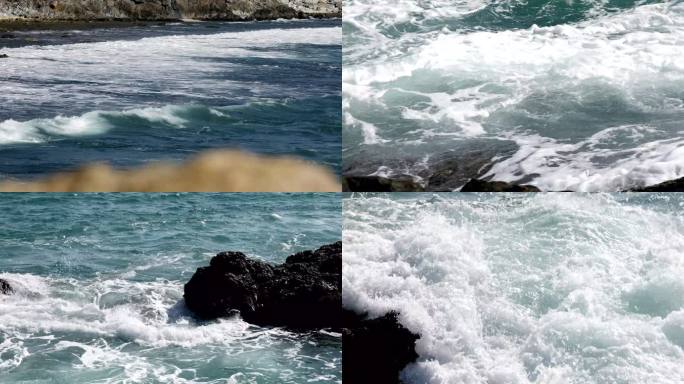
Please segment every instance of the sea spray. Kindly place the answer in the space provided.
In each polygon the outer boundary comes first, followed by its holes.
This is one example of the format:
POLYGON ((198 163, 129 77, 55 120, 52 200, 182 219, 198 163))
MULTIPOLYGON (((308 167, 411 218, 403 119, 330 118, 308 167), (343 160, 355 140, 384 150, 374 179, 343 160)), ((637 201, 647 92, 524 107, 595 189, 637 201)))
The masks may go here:
POLYGON ((252 257, 280 264, 286 255, 340 240, 340 199, 338 194, 239 194, 227 200, 223 194, 7 194, 0 198, 3 256, 0 262, 0 278, 8 281, 15 290, 14 294, 0 297, 0 371, 3 383, 42 381, 129 383, 135 382, 206 383, 300 383, 309 380, 332 383, 341 381, 341 336, 333 332, 296 333, 280 328, 254 326, 235 316, 211 321, 202 321, 193 316, 183 303, 183 287, 197 267, 204 265, 220 250, 242 250, 252 257))
POLYGON ((608 195, 602 194, 460 194, 453 196, 426 194, 352 195, 344 199, 344 250, 343 305, 378 316, 392 309, 401 312, 400 323, 421 336, 417 343, 418 362, 407 367, 402 374, 407 383, 641 383, 645 382, 674 383, 684 380, 682 338, 684 305, 681 255, 684 250, 684 217, 679 213, 684 205, 684 196, 673 194, 608 195))

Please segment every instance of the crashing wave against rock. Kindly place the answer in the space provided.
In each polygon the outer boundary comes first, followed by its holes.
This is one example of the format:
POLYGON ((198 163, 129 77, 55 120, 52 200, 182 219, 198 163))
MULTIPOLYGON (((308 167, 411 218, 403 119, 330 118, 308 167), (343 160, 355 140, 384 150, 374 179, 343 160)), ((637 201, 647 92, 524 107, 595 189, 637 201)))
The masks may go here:
POLYGON ((0 18, 21 18, 45 20, 169 20, 188 19, 211 20, 266 20, 282 18, 341 17, 341 0, 112 0, 19 0, 0 2, 0 18))
POLYGON ((394 384, 399 383, 399 375, 406 365, 416 360, 418 356, 415 350, 415 344, 419 337, 401 325, 398 320, 398 313, 390 312, 378 318, 370 319, 364 314, 358 314, 345 309, 344 314, 343 345, 343 381, 353 383, 394 384))
POLYGON ((332 328, 340 328, 342 321, 341 288, 342 258, 342 242, 335 243, 323 246, 314 251, 304 251, 288 257, 285 263, 276 266, 249 258, 241 252, 221 252, 211 259, 210 266, 198 268, 184 289, 184 296, 187 307, 198 316, 205 319, 213 319, 239 313, 245 321, 258 325, 283 326, 299 329, 332 328))

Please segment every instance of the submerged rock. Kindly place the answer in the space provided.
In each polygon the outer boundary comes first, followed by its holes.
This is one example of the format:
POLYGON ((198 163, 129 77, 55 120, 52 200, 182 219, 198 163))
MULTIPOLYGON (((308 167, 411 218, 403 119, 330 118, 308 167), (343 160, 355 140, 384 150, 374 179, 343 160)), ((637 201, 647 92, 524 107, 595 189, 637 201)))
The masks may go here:
POLYGON ((684 192, 684 177, 677 179, 668 181, 654 185, 646 187, 633 189, 629 191, 636 192, 684 192))
POLYGON ((213 319, 239 313, 245 321, 259 325, 284 326, 300 329, 325 328, 340 328, 342 321, 341 293, 342 253, 342 242, 322 246, 314 251, 304 251, 288 257, 285 263, 277 266, 249 258, 241 252, 221 252, 211 259, 210 266, 198 268, 184 289, 184 296, 187 307, 200 317, 206 319, 213 319))
POLYGON ((398 315, 395 311, 374 319, 368 319, 366 315, 360 315, 345 309, 344 313, 343 346, 343 382, 355 383, 384 384, 395 384, 400 382, 399 375, 406 365, 415 361, 419 357, 415 351, 415 343, 420 337, 402 326, 398 321, 398 315))
POLYGON ((13 288, 9 283, 9 282, 3 279, 0 279, 0 294, 10 294, 14 293, 14 289, 13 288))
POLYGON ((411 176, 407 175, 390 178, 379 176, 343 176, 343 191, 348 192, 353 192, 357 191, 362 192, 420 192, 425 191, 425 188, 411 176))
POLYGON ((460 192, 541 192, 540 189, 532 185, 520 185, 498 181, 489 181, 474 179, 472 179, 460 189, 460 192))

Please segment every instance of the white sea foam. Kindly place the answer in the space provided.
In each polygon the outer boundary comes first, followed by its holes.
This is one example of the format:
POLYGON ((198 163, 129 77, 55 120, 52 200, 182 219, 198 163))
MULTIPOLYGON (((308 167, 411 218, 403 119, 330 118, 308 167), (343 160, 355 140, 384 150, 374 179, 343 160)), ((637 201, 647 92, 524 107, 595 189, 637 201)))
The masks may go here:
MULTIPOLYGON (((85 111, 98 109, 121 110, 135 108, 141 99, 155 99, 157 95, 171 99, 178 98, 198 100, 222 98, 232 100, 244 99, 248 95, 255 98, 286 94, 293 97, 306 96, 302 90, 285 89, 276 82, 253 81, 239 76, 246 68, 238 62, 247 58, 284 59, 298 57, 295 49, 282 49, 288 44, 341 45, 341 27, 324 28, 284 28, 200 35, 184 35, 142 38, 142 39, 42 46, 29 46, 2 49, 10 58, 0 61, 0 100, 5 105, 15 106, 30 105, 43 105, 47 108, 67 101, 85 111), (235 79, 225 74, 231 71, 236 71, 235 79)), ((0 128, 3 141, 30 141, 41 139, 36 135, 15 133, 13 123, 5 121, 0 128)), ((91 122, 84 128, 79 121, 71 121, 71 131, 93 130, 91 122)))
POLYGON ((420 25, 447 16, 427 15, 426 9, 455 16, 464 15, 486 4, 468 2, 453 4, 398 4, 395 10, 383 2, 376 6, 351 0, 353 20, 348 22, 360 30, 349 35, 351 48, 346 48, 343 76, 343 102, 345 130, 360 132, 361 142, 346 142, 351 146, 376 144, 395 145, 424 144, 452 139, 463 140, 473 137, 511 139, 520 145, 520 151, 488 173, 495 179, 515 181, 530 175, 539 175, 535 180, 541 188, 591 190, 616 190, 625 186, 661 182, 672 176, 681 177, 684 159, 676 149, 683 145, 681 128, 673 128, 673 122, 684 117, 684 61, 684 4, 676 2, 638 6, 615 14, 602 14, 578 23, 524 29, 464 31, 448 29, 397 33, 388 26, 407 21, 420 25), (594 142, 624 125, 634 125, 632 117, 624 117, 624 123, 618 122, 620 113, 647 115, 652 128, 667 131, 656 141, 648 137, 630 138, 631 147, 622 149, 620 141, 602 141, 603 149, 594 153, 594 142), (398 112, 412 129, 410 135, 396 129, 398 112), (591 117, 573 124, 573 118, 583 113, 591 117), (587 125, 594 129, 585 138, 573 131, 587 132, 587 125))
POLYGON ((191 323, 189 314, 182 303, 182 285, 165 281, 145 283, 116 279, 99 281, 88 285, 82 285, 75 281, 56 280, 29 275, 10 275, 4 274, 0 277, 7 279, 16 290, 18 294, 8 296, 0 302, 0 331, 12 334, 16 332, 27 333, 40 333, 70 332, 101 337, 118 337, 144 345, 159 347, 172 345, 190 347, 209 344, 222 345, 228 350, 241 351, 247 348, 261 348, 273 342, 270 335, 284 335, 288 333, 277 329, 257 331, 247 323, 237 318, 224 319, 201 326, 191 323))
POLYGON ((678 132, 679 138, 649 141, 641 144, 637 142, 629 148, 612 149, 606 145, 614 142, 611 135, 617 131, 640 131, 649 127, 622 126, 604 130, 578 143, 560 143, 556 140, 537 136, 522 136, 513 138, 520 148, 513 156, 503 161, 496 163, 486 175, 502 181, 516 181, 520 179, 520 175, 539 174, 529 182, 544 190, 559 191, 570 190, 591 192, 598 191, 620 191, 635 187, 641 187, 684 177, 684 141, 680 137, 684 135, 684 131, 678 132))
POLYGON ((367 197, 347 198, 344 202, 344 251, 343 300, 345 306, 377 316, 391 309, 401 311, 400 322, 422 336, 417 345, 419 360, 405 369, 402 375, 410 383, 563 383, 680 383, 684 378, 682 343, 684 339, 684 278, 684 219, 676 208, 684 206, 681 196, 660 196, 634 203, 629 196, 547 194, 532 196, 450 196, 425 194, 418 196, 367 197))
MULTIPOLYGON (((247 107, 251 104, 246 104, 217 108, 210 108, 199 105, 168 105, 161 107, 135 108, 121 111, 91 111, 79 116, 57 116, 53 118, 35 119, 21 122, 10 119, 0 123, 0 144, 25 143, 36 143, 62 137, 95 135, 104 133, 115 128, 128 128, 131 123, 127 121, 125 125, 120 122, 124 119, 134 119, 141 120, 143 124, 164 124, 176 128, 186 128, 190 126, 193 113, 207 113, 219 117, 230 117, 231 110, 247 107)), ((269 104, 270 101, 257 103, 269 104)))

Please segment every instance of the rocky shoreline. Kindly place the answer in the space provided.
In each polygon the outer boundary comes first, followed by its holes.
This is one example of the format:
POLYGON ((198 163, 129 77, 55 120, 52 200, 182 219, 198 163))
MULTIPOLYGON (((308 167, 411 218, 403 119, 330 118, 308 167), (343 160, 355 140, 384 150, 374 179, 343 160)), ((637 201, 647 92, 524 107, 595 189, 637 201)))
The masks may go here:
MULTIPOLYGON (((342 185, 344 192, 423 192, 428 191, 451 192, 450 190, 436 190, 428 188, 419 181, 409 176, 403 176, 391 177, 370 175, 368 176, 343 176, 342 185)), ((492 181, 473 178, 460 188, 458 192, 543 192, 539 188, 533 185, 525 184, 520 184, 498 181, 492 181)), ((629 189, 621 192, 684 192, 684 178, 681 178, 645 187, 629 189)), ((571 192, 569 191, 548 191, 551 192, 571 192)))
POLYGON ((0 22, 33 21, 43 22, 53 21, 168 21, 188 19, 201 20, 217 20, 232 21, 307 18, 339 18, 342 14, 341 0, 17 0, 0 2, 0 22))

